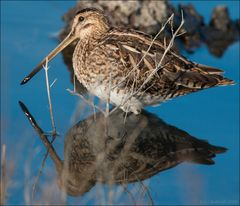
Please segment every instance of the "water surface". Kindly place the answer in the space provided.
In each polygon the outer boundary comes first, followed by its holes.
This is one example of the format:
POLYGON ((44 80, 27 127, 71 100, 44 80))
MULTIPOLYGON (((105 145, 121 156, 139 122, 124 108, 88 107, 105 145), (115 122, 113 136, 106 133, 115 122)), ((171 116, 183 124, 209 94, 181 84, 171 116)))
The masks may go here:
MULTIPOLYGON (((22 204, 28 200, 28 195, 31 191, 32 184, 41 164, 45 151, 42 143, 19 108, 18 101, 22 99, 29 108, 40 125, 46 132, 51 131, 51 123, 48 106, 44 75, 43 70, 27 84, 23 86, 18 85, 23 77, 53 48, 57 45, 57 35, 64 25, 60 17, 68 10, 75 5, 75 1, 1 1, 1 134, 2 142, 7 144, 7 162, 14 165, 12 172, 7 201, 8 204, 22 204)), ((239 203, 239 85, 239 41, 228 48, 221 59, 210 55, 204 44, 192 54, 182 53, 190 59, 205 64, 224 69, 227 77, 236 81, 236 86, 223 87, 210 89, 183 97, 178 98, 163 104, 158 107, 150 107, 146 110, 155 114, 166 122, 184 130, 196 137, 207 140, 212 144, 228 148, 227 152, 215 158, 216 164, 211 166, 184 163, 174 168, 160 173, 145 181, 149 188, 155 204, 223 204, 230 205, 239 203)), ((51 82, 57 77, 57 81, 51 89, 55 120, 60 137, 54 142, 54 146, 63 159, 63 138, 68 129, 78 121, 85 118, 91 111, 87 105, 74 119, 73 116, 79 103, 79 98, 70 95, 65 89, 73 87, 70 81, 69 74, 60 54, 50 64, 49 77, 51 82)), ((105 193, 108 186, 99 191, 97 186, 80 198, 67 197, 67 203, 72 204, 87 204, 106 201, 105 193)), ((209 21, 210 12, 214 6, 220 3, 216 1, 192 1, 197 10, 209 21)), ((55 173, 52 160, 48 159, 43 174, 40 179, 40 185, 45 184, 53 178, 55 173)), ((239 2, 233 1, 219 2, 228 5, 232 19, 239 18, 239 2)), ((60 200, 57 185, 47 185, 47 189, 53 187, 56 191, 52 194, 58 203, 60 200)), ((125 202, 131 203, 130 197, 126 193, 114 203, 125 202)), ((41 193, 44 197, 48 196, 47 191, 41 193)), ((180 1, 173 1, 174 6, 180 1)))

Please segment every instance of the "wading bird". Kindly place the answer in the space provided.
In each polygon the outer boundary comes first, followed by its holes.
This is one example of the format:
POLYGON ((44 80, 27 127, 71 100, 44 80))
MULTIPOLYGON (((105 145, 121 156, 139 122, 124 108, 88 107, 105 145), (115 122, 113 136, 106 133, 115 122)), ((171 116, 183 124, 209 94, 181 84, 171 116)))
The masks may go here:
POLYGON ((144 106, 158 104, 169 99, 187 94, 211 87, 223 85, 232 85, 234 82, 222 76, 222 70, 207 66, 195 63, 176 53, 170 49, 167 53, 164 44, 157 40, 153 41, 151 37, 141 32, 128 29, 114 28, 102 11, 92 8, 88 8, 77 12, 73 21, 70 33, 45 59, 23 80, 21 84, 25 83, 33 77, 42 67, 45 63, 46 59, 51 60, 62 50, 75 40, 79 39, 73 55, 73 64, 74 72, 79 82, 83 84, 89 92, 98 97, 102 100, 107 101, 119 107, 126 112, 131 112, 138 114, 144 106))

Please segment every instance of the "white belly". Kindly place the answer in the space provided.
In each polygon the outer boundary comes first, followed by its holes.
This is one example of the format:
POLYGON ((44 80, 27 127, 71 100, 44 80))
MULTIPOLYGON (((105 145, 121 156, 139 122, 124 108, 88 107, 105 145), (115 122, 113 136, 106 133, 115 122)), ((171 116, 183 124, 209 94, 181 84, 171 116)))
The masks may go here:
POLYGON ((131 95, 126 93, 125 94, 123 90, 112 89, 109 93, 109 88, 103 85, 100 85, 95 87, 89 88, 88 89, 92 94, 98 97, 105 102, 108 101, 116 106, 118 106, 126 112, 132 112, 136 114, 138 114, 140 113, 142 108, 143 108, 143 104, 137 99, 134 97, 130 97, 131 95))

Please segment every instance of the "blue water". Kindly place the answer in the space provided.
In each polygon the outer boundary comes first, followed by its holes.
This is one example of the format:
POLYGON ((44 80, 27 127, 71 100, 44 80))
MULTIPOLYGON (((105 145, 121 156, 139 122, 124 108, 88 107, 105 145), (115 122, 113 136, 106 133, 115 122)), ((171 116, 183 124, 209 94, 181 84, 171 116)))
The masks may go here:
MULTIPOLYGON (((7 158, 9 165, 15 165, 10 171, 12 182, 9 186, 7 204, 24 204, 24 193, 27 192, 33 181, 32 179, 38 172, 45 150, 41 142, 18 106, 18 101, 23 100, 33 114, 44 131, 51 131, 51 126, 45 84, 44 72, 42 71, 27 84, 23 86, 18 85, 23 77, 52 49, 57 45, 57 35, 64 25, 60 17, 70 8, 75 5, 75 1, 1 1, 1 134, 2 142, 7 144, 7 158)), ((239 41, 228 48, 222 58, 211 56, 204 45, 191 55, 183 52, 189 59, 205 64, 224 69, 227 77, 236 81, 236 85, 227 87, 215 88, 193 94, 167 102, 158 107, 151 107, 146 109, 156 114, 168 123, 176 126, 199 138, 208 140, 212 144, 226 147, 230 150, 226 153, 215 157, 216 164, 212 166, 207 166, 185 163, 152 177, 148 182, 155 204, 222 204, 230 205, 239 203, 239 67, 239 41)), ((54 146, 63 158, 63 136, 73 123, 70 119, 78 103, 78 98, 70 95, 65 89, 73 87, 67 70, 60 54, 50 64, 49 77, 51 82, 57 77, 57 81, 51 89, 54 114, 58 131, 62 136, 55 141, 54 146)), ((173 1, 174 5, 191 2, 196 8, 208 21, 213 7, 219 4, 224 4, 228 6, 232 18, 239 18, 239 1, 233 1, 178 1, 173 1)), ((87 194, 82 198, 74 198, 68 197, 67 203, 85 203, 91 194, 87 194)), ((48 177, 49 170, 54 173, 53 162, 48 160, 41 181, 48 177)), ((82 118, 87 113, 83 111, 82 118)))

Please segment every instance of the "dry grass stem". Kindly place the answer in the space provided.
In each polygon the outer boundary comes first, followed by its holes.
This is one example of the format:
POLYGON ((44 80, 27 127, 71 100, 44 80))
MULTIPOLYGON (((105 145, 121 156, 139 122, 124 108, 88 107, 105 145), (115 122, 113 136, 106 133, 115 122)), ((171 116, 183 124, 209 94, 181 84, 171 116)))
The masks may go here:
POLYGON ((162 33, 166 26, 171 20, 172 22, 172 20, 174 16, 174 14, 172 14, 167 20, 156 35, 155 36, 153 39, 146 52, 139 61, 136 65, 123 79, 123 80, 112 88, 113 89, 117 87, 123 83, 127 77, 131 75, 131 73, 135 71, 144 59, 149 52, 152 47, 153 44, 161 33, 162 33))
POLYGON ((108 117, 109 115, 109 110, 110 106, 109 108, 110 103, 110 99, 111 95, 110 97, 111 93, 112 81, 112 71, 110 71, 109 74, 109 83, 107 91, 107 99, 106 108, 106 112, 105 116, 108 117))
POLYGON ((179 27, 177 29, 173 34, 168 46, 167 47, 164 52, 162 57, 154 71, 152 72, 140 87, 136 92, 136 93, 140 91, 151 79, 157 72, 158 70, 162 68, 162 63, 166 55, 172 47, 174 43, 174 41, 180 30, 184 24, 183 11, 182 13, 182 18, 181 23, 179 27))
POLYGON ((131 191, 128 190, 127 186, 124 186, 123 184, 124 191, 126 191, 133 203, 133 205, 137 205, 137 203, 134 197, 134 196, 131 191))
POLYGON ((105 111, 104 111, 99 107, 93 103, 93 101, 88 100, 82 95, 69 89, 65 89, 72 95, 79 96, 83 101, 92 107, 93 107, 98 110, 102 113, 105 114, 105 111))
MULTIPOLYGON (((49 109, 52 125, 52 131, 51 133, 52 139, 50 143, 51 144, 52 144, 54 140, 57 135, 56 129, 55 122, 53 114, 53 111, 51 97, 50 89, 55 83, 57 79, 54 80, 51 85, 49 85, 48 70, 49 69, 48 64, 48 58, 46 58, 46 62, 45 66, 43 66, 45 72, 45 76, 47 92, 48 97, 49 109)), ((35 191, 36 191, 36 187, 37 185, 44 168, 45 163, 47 159, 49 153, 49 149, 48 147, 46 154, 45 154, 41 164, 41 167, 33 184, 32 189, 32 199, 34 199, 35 191)))
POLYGON ((74 73, 73 78, 73 88, 74 90, 72 91, 76 92, 76 77, 74 73))
MULTIPOLYGON (((140 87, 135 91, 132 88, 132 91, 130 95, 124 99, 123 103, 114 108, 110 113, 110 114, 116 110, 120 107, 127 103, 132 97, 140 92, 144 87, 152 78, 153 76, 157 74, 157 73, 162 67, 162 63, 166 55, 170 50, 172 47, 174 43, 175 38, 179 35, 179 32, 184 24, 183 11, 182 13, 182 17, 181 22, 179 26, 175 32, 173 30, 171 22, 174 16, 174 14, 171 15, 160 31, 161 31, 165 28, 166 24, 170 22, 171 26, 172 33, 172 37, 161 58, 156 67, 148 76, 140 87)), ((157 37, 155 35, 155 38, 153 39, 149 48, 143 57, 146 56, 150 49, 157 37)), ((163 43, 166 44, 166 41, 163 43)), ((126 79, 127 75, 125 78, 126 79)), ((138 63, 137 65, 139 65, 138 63)), ((134 83, 133 84, 134 86, 134 83)))
MULTIPOLYGON (((47 90, 48 99, 49 107, 50 114, 52 125, 52 134, 53 140, 57 135, 56 129, 53 113, 53 111, 51 97, 49 82, 48 73, 48 68, 49 70, 48 63, 48 58, 46 58, 46 63, 44 67, 43 65, 43 67, 45 71, 46 86, 47 90)), ((55 82, 54 80, 53 84, 55 82)))
POLYGON ((142 192, 146 193, 144 192, 146 191, 148 197, 151 205, 153 206, 154 205, 154 201, 153 200, 150 192, 148 187, 146 186, 145 185, 140 179, 139 182, 143 188, 145 190, 142 192))
POLYGON ((57 79, 53 79, 55 80, 51 83, 50 88, 56 83, 57 79))

